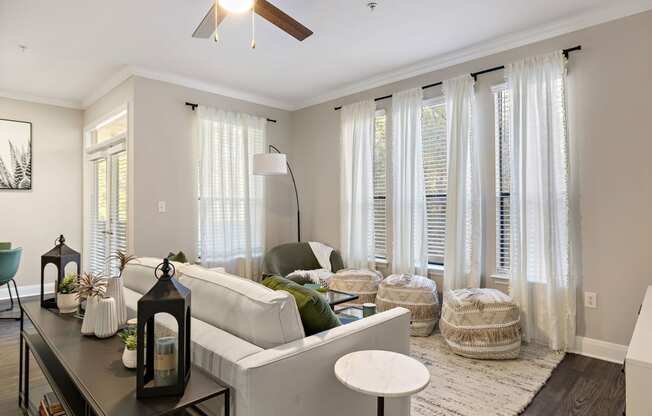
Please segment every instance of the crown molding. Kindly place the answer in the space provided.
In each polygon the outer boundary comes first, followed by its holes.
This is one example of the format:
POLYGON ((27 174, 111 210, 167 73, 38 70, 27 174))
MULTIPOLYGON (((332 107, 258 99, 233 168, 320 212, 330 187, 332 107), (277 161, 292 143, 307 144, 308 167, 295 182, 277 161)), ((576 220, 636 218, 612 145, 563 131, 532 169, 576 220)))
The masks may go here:
POLYGON ((416 64, 375 76, 360 82, 356 82, 300 103, 292 110, 297 110, 337 99, 428 73, 530 44, 559 36, 603 23, 643 12, 652 9, 652 0, 635 0, 629 2, 621 1, 579 15, 571 18, 561 20, 531 29, 514 33, 474 45, 451 53, 443 54, 416 64))
POLYGON ((82 105, 79 101, 71 100, 58 99, 54 98, 44 97, 33 95, 17 92, 6 91, 0 90, 0 97, 34 103, 35 103, 80 110, 82 109, 82 105))
POLYGON ((81 100, 81 104, 84 109, 88 109, 93 104, 132 76, 132 67, 126 66, 111 76, 101 84, 94 90, 88 94, 81 100))
POLYGON ((185 87, 254 103, 278 109, 290 111, 295 109, 296 107, 290 103, 236 89, 219 84, 206 82, 196 79, 175 74, 153 70, 148 68, 135 66, 128 66, 123 68, 106 81, 96 90, 87 96, 82 102, 83 107, 87 108, 99 99, 126 80, 133 76, 165 82, 185 87))

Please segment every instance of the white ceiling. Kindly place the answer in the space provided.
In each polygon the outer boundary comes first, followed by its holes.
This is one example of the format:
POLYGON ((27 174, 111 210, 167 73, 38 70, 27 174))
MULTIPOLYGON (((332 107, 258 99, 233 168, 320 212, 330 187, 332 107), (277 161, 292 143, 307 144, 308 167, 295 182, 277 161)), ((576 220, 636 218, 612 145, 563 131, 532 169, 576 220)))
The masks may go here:
POLYGON ((372 13, 366 6, 366 0, 270 0, 316 33, 304 42, 298 42, 261 18, 257 18, 257 49, 249 50, 250 16, 229 16, 221 26, 221 44, 192 38, 191 34, 210 6, 210 0, 0 0, 0 91, 7 95, 44 97, 52 101, 79 105, 92 101, 103 88, 128 73, 139 73, 156 78, 173 80, 288 109, 297 108, 392 80, 430 70, 443 62, 451 63, 462 50, 466 57, 486 52, 502 43, 512 46, 625 15, 652 8, 652 0, 378 0, 379 7, 372 13), (27 45, 24 53, 18 45, 27 45))

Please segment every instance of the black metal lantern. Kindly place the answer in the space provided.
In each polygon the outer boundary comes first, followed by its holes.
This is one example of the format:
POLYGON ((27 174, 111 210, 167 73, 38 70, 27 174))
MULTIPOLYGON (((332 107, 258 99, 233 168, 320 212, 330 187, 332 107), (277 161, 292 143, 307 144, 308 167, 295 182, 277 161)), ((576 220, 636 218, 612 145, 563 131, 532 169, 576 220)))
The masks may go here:
POLYGON ((55 297, 58 290, 59 286, 65 275, 65 267, 71 262, 76 263, 78 276, 81 271, 80 265, 81 259, 80 254, 66 245, 64 236, 60 235, 55 242, 55 247, 41 256, 41 282, 40 295, 41 307, 51 309, 57 308, 56 301, 56 297, 45 298, 44 288, 45 280, 45 267, 49 264, 55 265, 57 269, 57 279, 55 283, 55 297))
POLYGON ((174 278, 174 266, 166 259, 158 266, 154 273, 158 280, 154 286, 137 302, 137 398, 182 395, 190 376, 190 335, 191 313, 191 292, 174 278), (177 333, 173 336, 156 336, 156 314, 169 313, 177 322, 177 333), (157 275, 160 269, 161 276, 157 275))

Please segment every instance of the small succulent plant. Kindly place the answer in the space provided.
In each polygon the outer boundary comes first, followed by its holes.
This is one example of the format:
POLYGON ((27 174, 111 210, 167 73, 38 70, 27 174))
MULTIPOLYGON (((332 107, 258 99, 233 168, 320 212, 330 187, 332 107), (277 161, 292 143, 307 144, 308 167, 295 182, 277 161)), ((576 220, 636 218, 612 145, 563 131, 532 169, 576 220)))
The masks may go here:
POLYGON ((79 279, 78 286, 78 297, 89 299, 87 298, 97 297, 104 298, 107 288, 107 281, 100 275, 96 275, 92 273, 87 272, 82 275, 79 279))
POLYGON ((126 328, 119 333, 119 336, 127 349, 130 350, 135 350, 137 342, 136 332, 135 328, 126 328))
POLYGON ((59 283, 58 292, 62 294, 72 294, 78 292, 77 274, 70 274, 65 276, 63 280, 59 283))

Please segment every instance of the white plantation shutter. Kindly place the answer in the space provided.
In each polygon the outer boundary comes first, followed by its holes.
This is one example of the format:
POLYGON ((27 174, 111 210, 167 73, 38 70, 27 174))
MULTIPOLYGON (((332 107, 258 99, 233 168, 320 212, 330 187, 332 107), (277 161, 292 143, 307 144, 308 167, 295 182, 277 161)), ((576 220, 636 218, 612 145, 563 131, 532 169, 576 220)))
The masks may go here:
POLYGON ((384 259, 387 258, 387 240, 388 236, 387 223, 387 151, 386 126, 387 116, 385 110, 378 110, 375 116, 374 149, 374 175, 373 179, 374 197, 374 217, 375 257, 384 259))
POLYGON ((504 86, 494 87, 495 111, 495 152, 496 176, 495 180, 496 198, 496 274, 509 277, 511 269, 511 234, 510 211, 511 165, 510 132, 510 94, 508 89, 504 86))
POLYGON ((108 197, 107 162, 106 158, 102 158, 91 161, 91 193, 90 198, 89 237, 87 251, 87 266, 89 272, 97 274, 103 274, 105 269, 105 260, 108 255, 109 249, 106 236, 109 217, 108 212, 108 197))
MULTIPOLYGON (((128 221, 127 190, 127 177, 128 172, 127 165, 127 154, 124 150, 111 156, 111 185, 110 222, 110 251, 109 256, 117 251, 127 253, 127 227, 128 221)), ((111 262, 109 272, 113 275, 119 275, 119 264, 116 258, 111 262)))
POLYGON ((427 212, 427 223, 428 253, 429 263, 443 265, 446 233, 447 181, 447 149, 446 126, 446 114, 444 101, 432 100, 424 103, 422 115, 422 131, 424 166, 427 212))

